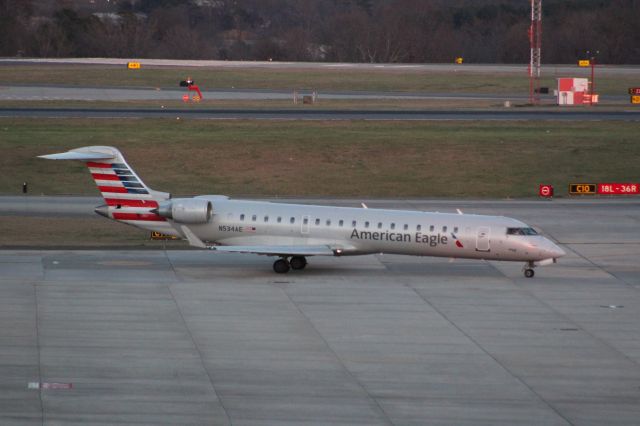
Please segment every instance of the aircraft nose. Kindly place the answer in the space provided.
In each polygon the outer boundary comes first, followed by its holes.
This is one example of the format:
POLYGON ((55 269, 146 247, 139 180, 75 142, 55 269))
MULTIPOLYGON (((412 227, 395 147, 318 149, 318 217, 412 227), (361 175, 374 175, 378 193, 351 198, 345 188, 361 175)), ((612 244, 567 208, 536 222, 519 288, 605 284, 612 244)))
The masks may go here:
POLYGON ((547 240, 547 244, 546 251, 548 251, 550 257, 554 258, 558 258, 566 255, 566 252, 561 248, 553 242, 549 240, 547 240))

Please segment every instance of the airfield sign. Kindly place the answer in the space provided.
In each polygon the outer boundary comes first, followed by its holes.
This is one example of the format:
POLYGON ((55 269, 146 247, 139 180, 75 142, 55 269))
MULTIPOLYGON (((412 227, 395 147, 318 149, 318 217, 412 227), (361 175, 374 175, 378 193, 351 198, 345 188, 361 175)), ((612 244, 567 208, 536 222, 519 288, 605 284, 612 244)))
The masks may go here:
POLYGON ((574 184, 569 184, 569 194, 574 195, 595 195, 597 192, 597 184, 587 183, 578 183, 574 184))
POLYGON ((634 183, 598 183, 597 194, 608 195, 635 195, 640 194, 640 184, 634 183))

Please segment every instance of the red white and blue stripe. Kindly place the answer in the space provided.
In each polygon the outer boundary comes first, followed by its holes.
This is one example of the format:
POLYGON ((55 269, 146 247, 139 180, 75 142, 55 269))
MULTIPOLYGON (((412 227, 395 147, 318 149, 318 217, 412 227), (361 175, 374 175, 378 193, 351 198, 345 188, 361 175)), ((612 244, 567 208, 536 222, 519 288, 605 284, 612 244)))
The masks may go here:
POLYGON ((97 186, 109 207, 109 212, 113 219, 125 221, 138 225, 142 222, 165 222, 166 219, 150 211, 158 207, 158 203, 154 198, 149 189, 135 173, 130 168, 125 162, 98 161, 86 163, 97 186))

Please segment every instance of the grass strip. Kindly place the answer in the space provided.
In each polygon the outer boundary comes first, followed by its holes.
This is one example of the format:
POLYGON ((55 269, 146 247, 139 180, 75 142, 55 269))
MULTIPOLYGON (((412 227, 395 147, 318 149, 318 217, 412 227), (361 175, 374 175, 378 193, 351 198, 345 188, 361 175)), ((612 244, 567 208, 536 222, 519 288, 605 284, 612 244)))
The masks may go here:
POLYGON ((84 165, 77 162, 60 162, 37 159, 37 155, 64 151, 85 145, 113 145, 122 150, 130 164, 152 188, 177 194, 221 194, 250 196, 417 197, 449 197, 478 198, 531 197, 536 195, 538 183, 553 183, 562 197, 569 182, 635 181, 640 150, 637 135, 637 122, 619 122, 379 121, 311 121, 112 119, 8 119, 0 119, 0 194, 20 194, 23 182, 29 182, 30 194, 96 194, 96 189, 84 165))
MULTIPOLYGON (((412 70, 390 70, 382 68, 378 70, 346 69, 270 68, 205 68, 144 66, 139 70, 128 70, 124 66, 102 65, 63 65, 40 64, 36 65, 0 65, 0 82, 5 85, 27 84, 32 85, 59 85, 101 87, 134 87, 177 88, 179 81, 191 76, 202 90, 215 89, 315 89, 319 91, 389 91, 407 92, 525 94, 529 94, 529 80, 527 74, 474 72, 465 71, 462 67, 459 71, 443 72, 412 70)), ((605 74, 597 77, 597 92, 603 95, 626 95, 628 88, 637 86, 637 79, 633 76, 613 76, 605 74)), ((577 69, 570 75, 561 74, 550 68, 541 79, 541 86, 555 89, 558 77, 589 77, 589 70, 577 69)))

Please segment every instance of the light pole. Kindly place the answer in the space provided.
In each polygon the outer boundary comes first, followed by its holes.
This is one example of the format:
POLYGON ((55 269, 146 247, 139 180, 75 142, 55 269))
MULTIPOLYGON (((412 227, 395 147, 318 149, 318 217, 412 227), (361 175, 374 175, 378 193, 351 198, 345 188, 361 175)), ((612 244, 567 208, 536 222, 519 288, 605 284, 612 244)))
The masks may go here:
POLYGON ((594 105, 593 104, 593 100, 595 89, 595 72, 596 58, 599 53, 598 49, 595 52, 587 51, 587 56, 589 57, 591 68, 591 74, 590 97, 590 106, 594 105))

